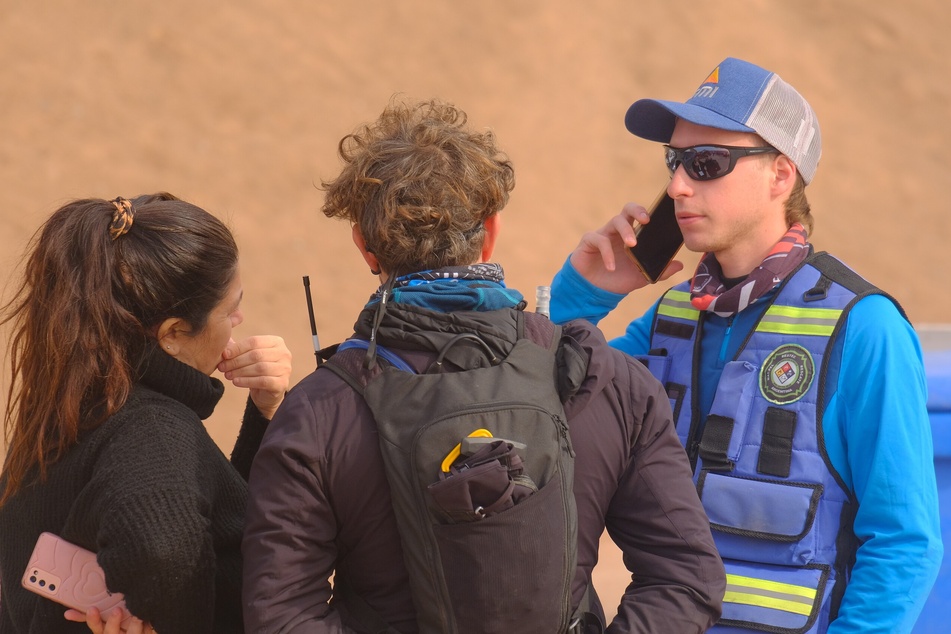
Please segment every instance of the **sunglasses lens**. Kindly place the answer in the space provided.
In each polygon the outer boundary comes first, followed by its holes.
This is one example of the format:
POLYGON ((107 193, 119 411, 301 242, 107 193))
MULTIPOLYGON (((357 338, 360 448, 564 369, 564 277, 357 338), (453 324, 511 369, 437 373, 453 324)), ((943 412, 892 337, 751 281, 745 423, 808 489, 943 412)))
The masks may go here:
POLYGON ((723 176, 729 172, 731 155, 728 149, 708 146, 701 146, 684 150, 683 163, 688 174, 693 179, 702 181, 714 179, 723 176))
POLYGON ((681 161, 678 157, 679 151, 673 148, 665 146, 665 161, 668 169, 671 175, 675 172, 681 161))

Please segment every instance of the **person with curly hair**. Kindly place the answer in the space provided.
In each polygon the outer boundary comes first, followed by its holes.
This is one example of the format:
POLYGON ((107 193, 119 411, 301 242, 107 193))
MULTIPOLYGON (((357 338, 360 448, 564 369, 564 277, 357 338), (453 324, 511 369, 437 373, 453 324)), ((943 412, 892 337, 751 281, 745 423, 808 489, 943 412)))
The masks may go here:
MULTIPOLYGON (((378 356, 412 374, 427 375, 437 366, 459 375, 472 368, 441 352, 463 339, 461 346, 486 346, 496 361, 507 358, 528 337, 535 348, 557 328, 546 317, 526 311, 522 293, 505 285, 502 267, 491 260, 500 230, 500 215, 515 184, 514 170, 490 131, 472 130, 463 111, 438 99, 409 104, 394 99, 377 120, 344 137, 338 146, 344 165, 337 177, 325 183, 324 215, 350 221, 354 243, 380 285, 358 317, 354 334, 327 362, 293 388, 269 427, 252 467, 248 515, 244 539, 244 607, 247 632, 486 632, 489 620, 517 604, 516 592, 506 595, 507 579, 493 578, 479 586, 493 595, 491 604, 481 605, 480 619, 464 621, 455 609, 471 597, 449 594, 452 609, 436 614, 419 591, 424 574, 395 501, 397 483, 384 470, 382 411, 369 405, 354 384, 326 368, 345 355, 367 365, 365 380, 381 372, 378 356)), ((577 354, 569 365, 579 370, 573 390, 560 397, 567 420, 564 440, 574 454, 573 496, 577 510, 577 558, 560 571, 566 581, 560 601, 567 617, 561 632, 603 632, 605 615, 590 582, 604 528, 620 547, 632 576, 609 632, 702 632, 718 618, 725 581, 682 449, 672 428, 670 407, 661 385, 635 360, 609 348, 597 329, 581 321, 563 327, 561 337, 577 354)), ((527 575, 527 552, 498 563, 514 578, 527 575)), ((520 633, 548 632, 528 614, 516 614, 520 633)), ((493 524, 481 505, 460 510, 462 515, 493 524)), ((485 559, 504 559, 504 543, 485 547, 485 559)), ((543 554, 571 561, 555 544, 541 544, 543 554)), ((521 526, 526 540, 543 526, 521 526)), ((422 401, 440 399, 438 384, 422 401)), ((526 579, 526 591, 547 579, 526 579)), ((541 381, 556 381, 549 367, 541 381)))

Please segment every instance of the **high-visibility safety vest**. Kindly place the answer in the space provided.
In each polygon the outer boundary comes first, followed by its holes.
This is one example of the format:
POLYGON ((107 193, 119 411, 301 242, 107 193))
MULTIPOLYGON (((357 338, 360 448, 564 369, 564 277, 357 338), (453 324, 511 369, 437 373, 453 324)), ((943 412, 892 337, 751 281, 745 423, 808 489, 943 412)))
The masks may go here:
POLYGON ((851 525, 857 503, 829 462, 823 442, 821 413, 824 387, 835 337, 845 322, 850 308, 864 296, 883 293, 827 253, 814 254, 785 281, 734 358, 724 367, 709 414, 701 426, 696 404, 699 345, 705 315, 690 304, 689 281, 668 291, 658 306, 651 333, 651 353, 642 359, 667 389, 680 438, 695 466, 694 478, 728 575, 722 618, 711 632, 767 632, 801 634, 824 631, 835 616, 853 563, 856 544, 851 525))

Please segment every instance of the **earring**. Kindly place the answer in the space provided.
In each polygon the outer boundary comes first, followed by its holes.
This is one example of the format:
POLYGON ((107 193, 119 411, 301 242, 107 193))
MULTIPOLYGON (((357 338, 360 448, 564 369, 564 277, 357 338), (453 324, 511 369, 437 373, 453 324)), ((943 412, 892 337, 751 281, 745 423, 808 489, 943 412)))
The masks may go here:
POLYGON ((371 268, 370 270, 371 274, 377 276, 381 274, 381 272, 379 269, 375 269, 371 268))

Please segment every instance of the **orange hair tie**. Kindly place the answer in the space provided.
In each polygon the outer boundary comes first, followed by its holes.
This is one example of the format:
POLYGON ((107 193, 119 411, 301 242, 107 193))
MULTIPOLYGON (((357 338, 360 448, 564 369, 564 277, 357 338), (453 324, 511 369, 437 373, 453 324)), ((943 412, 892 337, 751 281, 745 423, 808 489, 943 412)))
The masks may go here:
POLYGON ((121 197, 118 197, 110 202, 117 208, 113 215, 109 228, 110 237, 114 240, 128 232, 133 223, 135 211, 132 203, 128 200, 121 197))

